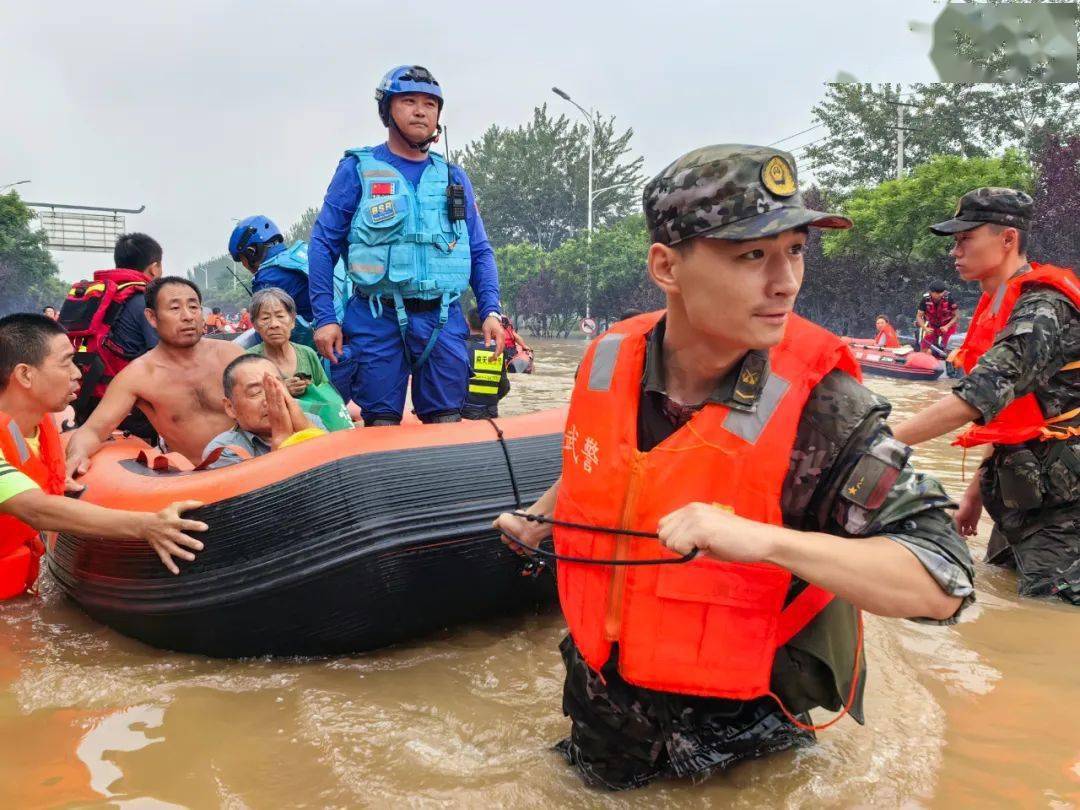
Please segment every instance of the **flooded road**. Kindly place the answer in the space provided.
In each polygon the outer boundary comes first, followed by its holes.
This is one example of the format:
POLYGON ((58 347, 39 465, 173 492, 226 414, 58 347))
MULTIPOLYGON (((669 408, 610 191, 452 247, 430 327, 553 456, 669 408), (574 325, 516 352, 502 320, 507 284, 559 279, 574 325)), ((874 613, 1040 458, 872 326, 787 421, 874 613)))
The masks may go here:
MULTIPOLYGON (((668 783, 614 796, 587 790, 550 746, 569 730, 560 710, 562 670, 556 646, 565 631, 558 613, 490 622, 376 653, 344 659, 220 661, 154 650, 90 621, 46 579, 41 600, 0 604, 0 807, 89 807, 455 806, 742 807, 1080 807, 1080 610, 1016 597, 1014 575, 978 564, 978 601, 957 627, 941 628, 867 617, 868 677, 866 727, 847 719, 820 735, 819 746, 739 767, 702 784, 668 783)), ((507 416, 565 403, 584 343, 539 341, 535 375, 515 378, 502 412, 507 416)), ((900 418, 947 392, 948 385, 869 379, 870 387, 891 399, 900 418)), ((962 491, 962 456, 941 439, 918 450, 916 465, 939 476, 955 497, 962 491)), ((971 550, 981 560, 990 528, 985 519, 971 550)))

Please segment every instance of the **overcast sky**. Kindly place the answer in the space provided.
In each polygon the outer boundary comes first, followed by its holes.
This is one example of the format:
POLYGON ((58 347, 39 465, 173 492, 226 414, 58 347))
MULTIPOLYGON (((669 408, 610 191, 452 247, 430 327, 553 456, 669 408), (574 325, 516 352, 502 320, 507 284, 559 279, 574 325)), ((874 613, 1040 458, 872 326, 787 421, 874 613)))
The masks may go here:
MULTIPOLYGON (((318 205, 343 150, 384 140, 371 94, 380 77, 392 65, 415 62, 431 69, 444 89, 451 145, 458 149, 491 124, 518 125, 541 103, 576 116, 576 111, 549 91, 553 84, 637 132, 632 144, 651 175, 689 148, 720 142, 770 143, 811 126, 810 109, 841 69, 864 81, 933 81, 927 36, 909 32, 910 20, 930 22, 942 8, 935 0, 754 0, 686 3, 631 0, 541 0, 537 2, 381 2, 326 0, 305 3, 189 0, 179 3, 117 1, 32 3, 0 0, 0 185, 30 178, 19 190, 26 200, 136 208, 145 203, 146 213, 128 217, 127 229, 148 232, 164 244, 166 271, 184 273, 196 262, 222 252, 235 217, 264 212, 285 228, 309 205, 318 205)), ((65 278, 74 279, 112 263, 107 255, 53 252, 65 278)), ((818 130, 782 143, 790 149, 821 136, 818 130)))

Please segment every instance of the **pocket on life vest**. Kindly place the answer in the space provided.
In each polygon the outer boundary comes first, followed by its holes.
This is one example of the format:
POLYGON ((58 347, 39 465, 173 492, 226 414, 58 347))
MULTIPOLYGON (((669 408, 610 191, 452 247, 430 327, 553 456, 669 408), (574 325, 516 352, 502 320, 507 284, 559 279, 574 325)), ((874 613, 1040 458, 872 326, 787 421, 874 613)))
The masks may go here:
POLYGON ((704 560, 695 563, 667 568, 658 574, 656 592, 662 608, 661 643, 663 655, 708 675, 710 693, 739 699, 762 694, 767 690, 777 643, 778 620, 790 582, 790 573, 774 566, 762 564, 722 563, 704 560), (693 628, 692 636, 685 634, 693 628))
POLYGON ((364 244, 351 244, 349 248, 347 270, 349 275, 356 284, 363 286, 369 286, 374 285, 381 281, 386 275, 390 249, 390 245, 372 246, 364 244))
POLYGON ((405 285, 416 281, 417 269, 417 244, 412 242, 400 242, 390 247, 389 268, 388 280, 396 284, 405 285))
POLYGON ((394 241, 397 237, 397 231, 403 227, 408 213, 408 200, 402 195, 387 197, 368 198, 361 202, 359 212, 361 219, 369 233, 370 244, 384 244, 394 241))
POLYGON ((764 564, 726 563, 709 560, 701 560, 681 566, 671 566, 660 571, 657 580, 657 596, 663 598, 737 607, 750 607, 771 606, 778 614, 790 579, 789 573, 775 566, 764 564))

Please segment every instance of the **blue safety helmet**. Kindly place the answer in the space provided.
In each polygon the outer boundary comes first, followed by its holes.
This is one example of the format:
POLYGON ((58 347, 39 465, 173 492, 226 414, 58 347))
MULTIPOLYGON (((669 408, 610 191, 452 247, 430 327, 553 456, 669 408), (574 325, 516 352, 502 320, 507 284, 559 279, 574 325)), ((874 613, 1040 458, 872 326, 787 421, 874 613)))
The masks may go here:
POLYGON ((442 109, 444 101, 440 85, 433 75, 424 67, 417 65, 400 65, 386 73, 375 90, 375 96, 380 117, 384 126, 390 127, 389 106, 391 97, 398 94, 415 93, 422 93, 436 97, 440 113, 442 109))
POLYGON ((270 219, 261 215, 253 215, 238 222, 229 239, 228 251, 233 260, 240 261, 243 256, 247 256, 251 260, 256 261, 261 260, 267 246, 276 242, 283 242, 284 238, 278 226, 270 219))

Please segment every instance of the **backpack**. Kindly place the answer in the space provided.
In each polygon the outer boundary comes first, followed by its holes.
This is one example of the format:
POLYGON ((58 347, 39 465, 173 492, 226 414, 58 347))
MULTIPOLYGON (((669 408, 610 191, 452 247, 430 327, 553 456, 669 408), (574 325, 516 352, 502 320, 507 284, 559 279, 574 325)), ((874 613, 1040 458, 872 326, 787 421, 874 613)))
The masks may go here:
POLYGON ((148 283, 147 277, 141 272, 124 269, 112 269, 95 272, 92 280, 78 281, 69 291, 60 311, 59 322, 66 330, 75 351, 75 362, 83 376, 79 393, 73 405, 77 424, 84 422, 103 395, 109 382, 135 358, 127 356, 110 338, 112 327, 124 304, 136 294, 144 293, 148 283))

